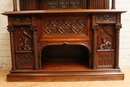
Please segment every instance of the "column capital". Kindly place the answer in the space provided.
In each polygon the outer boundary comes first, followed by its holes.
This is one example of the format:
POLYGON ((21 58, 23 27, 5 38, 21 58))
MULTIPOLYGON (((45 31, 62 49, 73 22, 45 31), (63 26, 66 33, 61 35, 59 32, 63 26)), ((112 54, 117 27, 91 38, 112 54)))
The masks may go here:
POLYGON ((93 23, 92 26, 93 31, 96 31, 98 28, 98 24, 97 23, 93 23))

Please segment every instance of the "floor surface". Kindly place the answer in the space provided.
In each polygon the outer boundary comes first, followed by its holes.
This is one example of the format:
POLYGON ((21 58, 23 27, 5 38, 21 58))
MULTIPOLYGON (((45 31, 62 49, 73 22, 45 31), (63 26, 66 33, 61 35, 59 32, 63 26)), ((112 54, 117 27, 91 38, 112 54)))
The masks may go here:
POLYGON ((6 80, 6 76, 9 72, 9 69, 0 69, 0 87, 130 87, 130 68, 124 68, 120 69, 125 73, 125 78, 124 80, 114 81, 87 81, 71 82, 7 82, 6 80))

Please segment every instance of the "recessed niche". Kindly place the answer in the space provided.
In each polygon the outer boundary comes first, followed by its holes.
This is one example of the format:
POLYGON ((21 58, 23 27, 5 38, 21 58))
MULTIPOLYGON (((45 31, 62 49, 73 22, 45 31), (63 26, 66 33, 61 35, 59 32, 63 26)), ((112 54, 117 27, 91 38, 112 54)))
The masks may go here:
POLYGON ((78 70, 76 69, 81 70, 88 69, 89 65, 89 53, 88 49, 84 46, 80 45, 53 45, 49 46, 45 46, 47 47, 43 48, 42 53, 42 59, 41 57, 42 62, 41 60, 42 69, 47 70, 78 70))

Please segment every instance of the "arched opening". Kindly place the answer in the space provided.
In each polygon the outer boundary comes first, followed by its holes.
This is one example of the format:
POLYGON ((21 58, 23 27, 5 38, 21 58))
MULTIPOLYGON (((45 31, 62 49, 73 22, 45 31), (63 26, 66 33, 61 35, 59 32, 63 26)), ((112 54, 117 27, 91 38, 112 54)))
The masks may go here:
POLYGON ((45 46, 47 47, 43 48, 42 52, 41 65, 43 67, 40 67, 44 70, 85 70, 89 68, 90 61, 89 57, 90 59, 89 54, 90 54, 88 50, 85 46, 79 45, 68 45, 64 44, 62 45, 53 45, 45 46))

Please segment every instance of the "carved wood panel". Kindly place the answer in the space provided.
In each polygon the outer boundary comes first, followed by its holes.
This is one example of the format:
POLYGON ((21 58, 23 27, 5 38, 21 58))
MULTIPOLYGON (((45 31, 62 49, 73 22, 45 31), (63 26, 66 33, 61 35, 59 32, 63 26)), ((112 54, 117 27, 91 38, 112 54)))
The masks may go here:
POLYGON ((30 68, 30 69, 34 68, 34 60, 33 55, 29 54, 17 54, 16 57, 16 65, 17 69, 21 69, 20 68, 25 69, 28 68, 26 69, 30 68))
POLYGON ((97 32, 98 33, 97 40, 98 38, 97 44, 98 48, 97 46, 98 50, 99 51, 114 51, 114 46, 115 42, 114 44, 115 37, 114 34, 115 36, 114 32, 115 34, 114 29, 114 25, 106 24, 104 25, 99 25, 99 28, 97 32))
POLYGON ((62 18, 60 19, 43 19, 43 23, 44 31, 43 30, 44 35, 84 35, 88 34, 88 31, 86 31, 86 18, 84 19, 66 19, 62 18))
POLYGON ((116 23, 116 15, 97 15, 97 23, 116 23))
POLYGON ((109 67, 114 67, 114 52, 98 52, 97 62, 97 66, 98 68, 109 67))
POLYGON ((109 4, 110 0, 88 0, 89 5, 88 6, 89 9, 109 9, 109 4))
POLYGON ((32 20, 31 17, 13 17, 13 25, 18 25, 18 24, 22 25, 25 24, 26 25, 31 24, 32 20))
POLYGON ((19 52, 17 53, 22 52, 32 52, 33 48, 33 40, 32 33, 33 35, 32 29, 31 31, 29 26, 17 26, 16 28, 15 26, 15 30, 14 35, 17 37, 14 37, 15 43, 15 48, 16 52, 19 52))
POLYGON ((82 2, 82 0, 47 0, 47 2, 48 6, 47 4, 48 9, 77 9, 82 8, 82 4, 81 6, 82 2))

